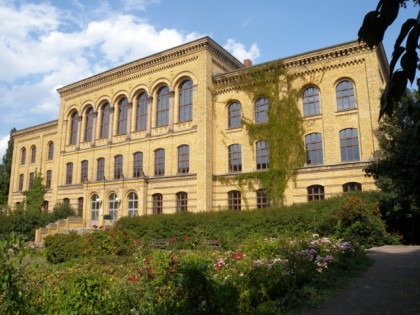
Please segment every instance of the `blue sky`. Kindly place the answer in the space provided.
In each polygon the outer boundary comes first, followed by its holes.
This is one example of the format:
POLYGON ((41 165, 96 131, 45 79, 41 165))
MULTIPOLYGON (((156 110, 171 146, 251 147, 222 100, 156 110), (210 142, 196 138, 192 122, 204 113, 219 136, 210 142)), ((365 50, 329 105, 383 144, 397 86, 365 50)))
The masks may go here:
MULTIPOLYGON (((51 0, 0 0, 0 158, 4 154, 10 129, 14 127, 20 129, 57 119, 59 106, 59 98, 56 89, 89 76, 203 36, 210 36, 240 60, 248 58, 255 64, 357 39, 357 33, 365 14, 376 7, 377 0, 264 0, 258 1, 240 0, 51 0)), ((416 17, 419 10, 409 2, 407 9, 401 9, 398 19, 387 33, 384 42, 387 55, 391 57, 393 44, 402 22, 408 17, 416 17)))

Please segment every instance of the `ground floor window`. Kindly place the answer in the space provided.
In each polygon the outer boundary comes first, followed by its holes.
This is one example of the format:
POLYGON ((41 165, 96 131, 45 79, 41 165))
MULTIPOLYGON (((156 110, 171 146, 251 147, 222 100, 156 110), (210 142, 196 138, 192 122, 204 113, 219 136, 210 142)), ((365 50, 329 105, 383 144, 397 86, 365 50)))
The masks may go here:
POLYGON ((314 185, 307 187, 307 191, 308 201, 320 200, 324 199, 324 186, 318 185, 314 185))
POLYGON ((231 210, 241 210, 241 195, 240 191, 233 190, 235 191, 229 191, 228 194, 228 209, 231 210))
POLYGON ((138 197, 136 193, 132 192, 128 195, 128 215, 129 217, 133 217, 138 215, 138 197))
POLYGON ((162 194, 157 193, 152 196, 153 201, 152 208, 153 214, 157 215, 158 214, 162 214, 163 210, 163 198, 162 194))
POLYGON ((343 192, 345 193, 349 192, 353 192, 362 191, 362 185, 360 183, 356 182, 350 182, 343 184, 343 192))
POLYGON ((179 212, 183 212, 187 211, 188 205, 188 194, 185 192, 178 192, 176 195, 176 211, 179 212))

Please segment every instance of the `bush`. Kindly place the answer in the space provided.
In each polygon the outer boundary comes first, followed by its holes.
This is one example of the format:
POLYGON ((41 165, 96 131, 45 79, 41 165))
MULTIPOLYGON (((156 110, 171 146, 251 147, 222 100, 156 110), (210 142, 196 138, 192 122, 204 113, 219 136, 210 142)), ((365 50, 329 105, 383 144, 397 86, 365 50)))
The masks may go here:
POLYGON ((75 216, 75 210, 70 204, 66 203, 59 203, 54 206, 53 211, 50 215, 49 221, 52 222, 56 222, 56 221, 61 219, 65 219, 71 216, 75 216))
POLYGON ((81 241, 81 236, 71 230, 69 234, 63 234, 49 235, 44 239, 46 251, 46 255, 47 261, 54 264, 64 262, 71 259, 81 256, 82 252, 80 247, 81 241))

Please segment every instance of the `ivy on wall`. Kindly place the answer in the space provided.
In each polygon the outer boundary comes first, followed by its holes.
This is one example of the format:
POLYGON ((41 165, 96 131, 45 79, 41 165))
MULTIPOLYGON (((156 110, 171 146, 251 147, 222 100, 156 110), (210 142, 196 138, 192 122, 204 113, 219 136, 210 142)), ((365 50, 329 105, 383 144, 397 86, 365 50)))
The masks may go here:
POLYGON ((248 132, 250 145, 254 148, 256 141, 265 140, 269 147, 269 169, 251 173, 239 174, 217 177, 220 182, 227 185, 235 185, 239 190, 247 208, 248 204, 245 193, 247 189, 255 190, 256 185, 264 189, 273 206, 277 206, 283 203, 285 190, 289 181, 295 179, 299 167, 303 166, 306 160, 303 138, 304 133, 303 120, 297 102, 300 92, 292 87, 293 77, 287 74, 281 62, 249 68, 244 75, 235 81, 216 86, 222 88, 231 88, 245 92, 254 103, 259 97, 265 97, 269 99, 268 122, 256 124, 252 121, 243 118, 242 122, 248 132))

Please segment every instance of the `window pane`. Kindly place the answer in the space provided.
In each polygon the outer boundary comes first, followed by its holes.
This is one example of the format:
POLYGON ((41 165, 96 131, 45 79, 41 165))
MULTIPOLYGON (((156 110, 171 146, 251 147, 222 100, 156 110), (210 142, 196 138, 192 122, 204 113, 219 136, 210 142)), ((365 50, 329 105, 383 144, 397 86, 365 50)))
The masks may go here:
POLYGON ((320 110, 319 95, 318 89, 314 87, 309 87, 311 88, 307 88, 304 92, 303 98, 304 116, 309 116, 316 115, 320 114, 320 110))
POLYGON ((338 111, 342 111, 351 109, 355 108, 354 91, 352 82, 346 80, 339 83, 336 88, 336 95, 337 105, 338 111))
POLYGON ((305 136, 305 142, 307 158, 307 164, 314 164, 314 165, 323 163, 322 137, 320 133, 312 133, 305 136))
POLYGON ((138 97, 137 102, 136 123, 136 130, 139 131, 146 130, 147 126, 148 104, 148 97, 147 93, 143 93, 138 97))
POLYGON ((268 98, 259 98, 255 103, 255 120, 256 124, 263 123, 267 123, 268 121, 268 109, 269 107, 268 98))
POLYGON ((178 148, 178 173, 181 174, 189 173, 189 146, 187 145, 183 145, 178 148))
POLYGON ((241 210, 241 193, 238 191, 229 191, 228 194, 228 209, 231 210, 241 210))
POLYGON ((101 117, 100 133, 100 137, 101 139, 106 138, 108 137, 109 131, 109 127, 110 111, 110 107, 109 103, 107 103, 102 106, 101 117))
POLYGON ((241 105, 238 103, 233 103, 228 106, 228 127, 230 128, 234 128, 241 127, 241 105))
POLYGON ((156 125, 157 127, 166 126, 168 125, 169 111, 169 100, 170 94, 169 89, 168 87, 164 87, 159 90, 158 94, 156 118, 156 125))
POLYGON ((127 130, 127 124, 128 104, 128 100, 126 97, 119 102, 118 109, 118 114, 117 133, 118 135, 125 134, 127 130))
POLYGON ((154 175, 157 176, 161 176, 165 174, 165 153, 164 149, 159 149, 155 151, 155 170, 154 175))
POLYGON ((192 103, 192 90, 193 92, 192 82, 190 80, 183 82, 184 83, 180 86, 179 105, 179 122, 184 122, 193 120, 192 119, 192 108, 193 110, 192 103))
POLYGON ((340 131, 340 139, 341 157, 341 161, 345 162, 348 161, 356 161, 360 160, 359 151, 358 138, 357 129, 353 128, 349 128, 340 131))
POLYGON ((256 154, 257 166, 257 170, 264 169, 268 169, 269 165, 269 150, 266 141, 258 141, 256 144, 256 154))
POLYGON ((229 172, 238 172, 242 171, 241 151, 241 145, 239 144, 234 144, 228 147, 229 172))

